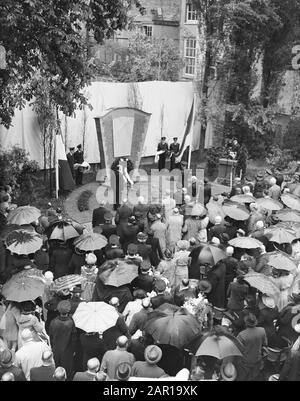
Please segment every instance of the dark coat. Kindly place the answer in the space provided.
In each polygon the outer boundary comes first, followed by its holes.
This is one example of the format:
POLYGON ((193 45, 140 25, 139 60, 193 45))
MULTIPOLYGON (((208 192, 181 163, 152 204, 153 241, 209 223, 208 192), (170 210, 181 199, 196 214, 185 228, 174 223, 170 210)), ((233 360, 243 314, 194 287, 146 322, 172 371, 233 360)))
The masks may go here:
POLYGON ((75 163, 74 158, 74 154, 68 153, 67 156, 68 164, 69 164, 72 176, 74 176, 74 165, 75 163))
POLYGON ((112 235, 116 235, 117 233, 117 229, 116 225, 110 224, 100 224, 100 228, 102 229, 102 233, 100 233, 108 239, 112 235))
POLYGON ((103 333, 103 340, 107 350, 111 350, 115 349, 116 345, 117 338, 123 335, 129 337, 129 333, 128 328, 126 325, 124 318, 122 315, 120 315, 115 325, 103 333))
POLYGON ((149 292, 150 294, 153 289, 154 284, 155 280, 154 277, 149 275, 150 274, 139 274, 139 276, 133 280, 132 284, 133 288, 140 289, 141 289, 148 293, 149 292))
POLYGON ((170 295, 165 295, 161 294, 163 295, 158 295, 152 298, 151 297, 151 302, 153 309, 157 309, 157 308, 165 303, 173 304, 174 302, 173 297, 170 295))
POLYGON ((14 374, 15 380, 16 381, 26 381, 26 379, 23 370, 13 365, 9 367, 2 367, 0 364, 0 377, 4 376, 2 375, 9 372, 14 374))
POLYGON ((211 304, 216 307, 221 308, 225 308, 225 284, 226 270, 226 266, 221 260, 209 271, 208 276, 208 280, 212 285, 212 290, 208 295, 208 299, 211 304))
POLYGON ((116 224, 118 225, 121 223, 127 223, 129 217, 132 216, 133 212, 133 211, 132 207, 131 207, 126 204, 124 204, 119 207, 116 214, 115 219, 116 224))
POLYGON ((212 195, 212 190, 211 183, 210 185, 209 183, 204 185, 204 204, 207 204, 209 202, 212 195))
POLYGON ((68 274, 81 274, 81 268, 85 263, 85 254, 77 254, 75 251, 72 255, 72 256, 68 265, 68 274))
POLYGON ((150 237, 149 237, 145 243, 151 246, 151 262, 153 266, 157 267, 160 262, 161 259, 163 259, 163 253, 161 249, 160 243, 158 238, 150 237))
POLYGON ((84 156, 83 151, 79 152, 78 149, 74 154, 74 162, 78 164, 82 164, 84 161, 84 156))
POLYGON ((300 303, 296 304, 294 303, 290 303, 284 308, 280 311, 279 316, 277 323, 278 327, 279 327, 278 332, 279 337, 284 337, 288 339, 292 342, 296 341, 298 337, 298 335, 292 326, 292 321, 300 312, 300 303))
POLYGON ((103 284, 99 277, 96 280, 92 302, 96 302, 100 301, 109 303, 112 297, 118 297, 120 305, 119 307, 119 311, 121 314, 124 310, 128 302, 133 301, 132 295, 128 286, 124 286, 118 287, 107 286, 103 284))
POLYGON ((54 375, 55 370, 55 366, 53 365, 49 366, 42 366, 30 369, 30 381, 54 381, 53 375, 54 375))
POLYGON ((47 251, 41 249, 37 251, 34 256, 34 263, 36 264, 37 268, 43 272, 45 272, 48 270, 49 266, 49 255, 47 251))
POLYGON ((73 253, 71 249, 66 247, 60 247, 55 249, 50 257, 49 270, 53 272, 54 274, 54 279, 56 279, 63 276, 68 275, 68 266, 70 262, 73 253))
POLYGON ((238 260, 235 258, 231 256, 229 256, 222 260, 226 267, 226 277, 225 281, 226 293, 227 291, 228 285, 233 281, 236 276, 236 272, 238 264, 238 260))
POLYGON ((136 237, 139 231, 140 231, 138 226, 137 225, 127 224, 125 225, 121 225, 119 234, 120 236, 120 242, 125 253, 127 252, 127 248, 129 244, 137 242, 136 241, 136 237))
POLYGON ((77 372, 74 376, 73 381, 95 381, 95 375, 92 374, 87 371, 85 372, 77 372))
POLYGON ((76 342, 76 328, 73 319, 70 317, 64 317, 58 316, 50 323, 49 334, 51 344, 54 355, 57 351, 57 353, 62 353, 69 349, 74 349, 76 342))
POLYGON ((152 313, 152 308, 145 309, 143 308, 142 310, 138 312, 133 315, 129 325, 129 331, 130 335, 134 335, 137 330, 143 331, 146 323, 147 321, 148 315, 151 311, 152 313))
POLYGON ((101 362, 104 354, 107 350, 107 348, 103 340, 103 339, 100 338, 98 334, 92 335, 87 335, 86 333, 82 333, 80 336, 80 341, 83 352, 83 366, 86 366, 88 360, 95 357, 101 362))
POLYGON ((112 248, 108 245, 109 246, 105 247, 104 252, 106 259, 112 260, 110 259, 124 258, 124 253, 123 249, 119 248, 112 248))
POLYGON ((277 335, 276 330, 274 325, 274 321, 278 320, 279 314, 278 309, 277 307, 273 309, 265 307, 266 308, 261 309, 259 314, 257 326, 262 327, 265 329, 268 341, 268 345, 272 347, 274 347, 278 346, 277 335))
POLYGON ((217 224, 219 225, 215 225, 208 230, 208 239, 209 241, 214 237, 218 238, 221 242, 224 242, 223 238, 223 234, 226 233, 227 233, 227 229, 225 225, 221 224, 217 224))
POLYGON ((229 309, 235 312, 241 312, 244 308, 245 307, 244 302, 248 294, 249 288, 247 284, 237 282, 233 282, 229 284, 228 291, 229 300, 228 301, 228 309, 229 309))
POLYGON ((105 223, 104 216, 108 211, 109 210, 104 207, 105 206, 101 206, 93 210, 92 222, 92 226, 95 227, 101 224, 103 224, 105 223))

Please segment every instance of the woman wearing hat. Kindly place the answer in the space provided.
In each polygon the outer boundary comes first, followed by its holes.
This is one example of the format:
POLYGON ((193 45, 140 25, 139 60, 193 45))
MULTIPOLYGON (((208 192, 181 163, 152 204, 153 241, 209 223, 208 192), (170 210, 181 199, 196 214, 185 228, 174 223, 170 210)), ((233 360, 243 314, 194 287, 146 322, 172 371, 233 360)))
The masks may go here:
POLYGON ((185 240, 181 240, 176 243, 178 244, 177 245, 178 250, 174 255, 174 259, 173 257, 175 268, 175 287, 179 286, 182 282, 182 280, 188 279, 189 277, 189 273, 188 268, 190 264, 191 261, 189 249, 189 242, 185 240))
POLYGON ((171 251, 172 250, 166 249, 164 253, 164 260, 161 260, 156 270, 160 272, 161 275, 167 279, 168 279, 169 284, 172 289, 175 288, 175 264, 173 259, 173 255, 171 251))
POLYGON ((81 275, 83 278, 82 287, 83 291, 81 297, 84 301, 89 302, 92 300, 95 284, 96 279, 97 277, 98 269, 96 265, 97 259, 97 258, 94 253, 91 253, 87 254, 85 259, 86 263, 85 265, 81 267, 81 275))
POLYGON ((35 315, 36 305, 33 301, 26 301, 21 303, 21 313, 17 320, 18 327, 19 331, 18 338, 18 349, 22 348, 23 343, 21 335, 22 331, 26 328, 30 329, 33 335, 33 339, 36 341, 41 341, 41 338, 47 339, 48 337, 45 331, 45 327, 43 322, 38 319, 35 315))

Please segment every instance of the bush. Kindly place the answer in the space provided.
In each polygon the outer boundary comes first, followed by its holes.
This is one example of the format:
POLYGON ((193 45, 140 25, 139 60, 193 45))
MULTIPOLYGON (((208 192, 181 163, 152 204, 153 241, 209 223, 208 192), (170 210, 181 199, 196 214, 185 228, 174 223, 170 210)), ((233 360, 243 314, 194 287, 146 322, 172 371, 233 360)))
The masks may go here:
POLYGON ((215 173, 217 169, 219 164, 219 160, 224 154, 224 148, 220 147, 215 148, 213 147, 208 150, 206 160, 206 174, 207 176, 212 177, 215 173))
POLYGON ((290 168, 291 164, 293 161, 293 155, 291 151, 287 149, 282 149, 277 146, 272 146, 268 154, 266 159, 267 163, 272 169, 285 170, 289 168, 290 168))
POLYGON ((89 209, 89 200, 93 194, 92 192, 88 190, 89 191, 83 191, 78 198, 77 202, 78 210, 81 212, 90 210, 89 209))

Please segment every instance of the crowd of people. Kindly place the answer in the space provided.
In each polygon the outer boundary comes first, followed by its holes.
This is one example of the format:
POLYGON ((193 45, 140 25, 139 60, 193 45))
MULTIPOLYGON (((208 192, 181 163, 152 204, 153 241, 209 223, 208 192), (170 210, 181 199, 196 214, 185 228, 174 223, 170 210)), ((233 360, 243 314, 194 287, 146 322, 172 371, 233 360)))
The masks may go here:
POLYGON ((283 176, 263 172, 252 178, 236 179, 230 193, 212 195, 207 179, 203 205, 199 201, 199 191, 204 185, 193 176, 191 187, 174 194, 167 189, 160 204, 147 204, 142 196, 138 198, 138 204, 132 205, 125 198, 116 212, 104 201, 93 212, 91 231, 66 218, 60 209, 50 208, 34 220, 12 225, 12 214, 18 215, 18 208, 13 207, 13 194, 9 185, 1 190, 0 273, 2 288, 0 310, 0 381, 110 381, 155 380, 219 380, 223 381, 286 380, 300 380, 300 348, 299 344, 300 322, 300 199, 296 194, 299 187, 299 176, 295 175, 292 183, 287 183, 283 176), (206 309, 204 320, 198 319, 194 338, 189 337, 184 343, 184 330, 180 325, 177 335, 182 329, 182 337, 176 346, 162 335, 158 341, 152 328, 156 319, 177 314, 189 318, 188 304, 202 299, 206 309), (115 315, 115 323, 105 330, 80 328, 78 322, 84 304, 103 307, 104 302, 111 312, 102 315, 105 320, 115 315), (205 339, 213 335, 226 338, 238 349, 238 353, 215 357, 199 350, 205 346, 205 339), (43 289, 40 295, 21 300, 12 296, 14 280, 21 276, 22 285, 33 276, 41 279, 43 289), (26 245, 26 235, 8 240, 19 230, 42 239, 41 247, 34 251, 29 247, 25 254, 12 250, 13 240, 26 245), (90 248, 81 246, 80 239, 89 235, 102 241, 90 248), (128 271, 135 273, 126 283, 119 281, 128 271), (122 266, 122 273, 113 275, 122 266))

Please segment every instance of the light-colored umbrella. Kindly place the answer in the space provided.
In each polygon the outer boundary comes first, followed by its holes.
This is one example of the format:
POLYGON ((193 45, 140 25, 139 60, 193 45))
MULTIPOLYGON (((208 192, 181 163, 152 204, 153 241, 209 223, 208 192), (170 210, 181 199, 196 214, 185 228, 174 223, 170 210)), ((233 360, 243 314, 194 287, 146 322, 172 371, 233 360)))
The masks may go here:
POLYGON ((281 199, 284 204, 290 208, 295 210, 300 211, 300 198, 297 196, 293 194, 288 194, 290 193, 281 195, 281 199))
POLYGON ((241 194, 239 195, 235 195, 229 199, 231 200, 231 201, 244 204, 251 203, 255 203, 257 199, 249 195, 241 194))
POLYGON ((296 234, 293 230, 276 225, 268 228, 264 230, 264 234, 271 242, 275 242, 279 244, 289 243, 293 242, 296 238, 296 234))
POLYGON ((108 242, 106 237, 98 233, 92 232, 88 232, 90 233, 83 234, 74 241, 74 246, 80 250, 85 251, 90 251, 99 250, 103 248, 107 245, 108 242))
POLYGON ((250 213, 245 206, 234 202, 228 201, 223 204, 223 210, 226 215, 233 219, 237 221, 244 221, 248 219, 250 215, 250 213))
POLYGON ((41 214, 40 210, 34 207, 30 206, 21 206, 9 212, 9 213, 7 218, 8 224, 12 224, 23 225, 30 224, 38 220, 41 215, 41 214))
POLYGON ((51 290, 57 292, 59 292, 66 289, 70 289, 69 290, 78 285, 81 285, 83 281, 84 280, 82 276, 74 274, 70 275, 63 276, 55 280, 51 285, 51 290))
POLYGON ((80 235, 78 231, 70 222, 61 220, 63 221, 54 222, 52 232, 49 239, 52 240, 57 240, 66 241, 70 239, 76 238, 80 235))
POLYGON ((274 200, 270 198, 260 198, 256 200, 256 202, 258 206, 267 210, 274 211, 278 211, 282 209, 283 209, 283 205, 278 201, 274 200))
POLYGON ((238 237, 229 241, 229 245, 240 248, 245 249, 254 249, 259 248, 263 245, 262 242, 254 238, 248 237, 238 237))
POLYGON ((114 307, 104 302, 80 302, 75 312, 72 317, 74 321, 76 327, 81 329, 88 333, 102 333, 115 325, 119 317, 118 313, 114 307))
POLYGON ((277 296, 278 296, 279 292, 279 290, 275 284, 270 280, 270 278, 262 274, 258 273, 247 273, 243 278, 250 286, 257 289, 258 290, 262 293, 272 297, 277 296))
POLYGON ((286 253, 279 251, 276 251, 265 254, 266 260, 268 265, 271 266, 276 269, 281 270, 289 271, 293 271, 297 268, 296 261, 286 253))
POLYGON ((296 211, 297 210, 284 209, 279 211, 274 215, 278 218, 278 220, 285 222, 295 222, 299 223, 300 221, 300 212, 296 211))
POLYGON ((238 348, 235 344, 231 339, 224 335, 214 335, 209 336, 204 339, 196 353, 195 356, 199 356, 204 355, 211 356, 220 360, 228 357, 235 356, 242 356, 242 354, 238 348))
POLYGON ((26 255, 33 254, 41 248, 43 244, 43 239, 40 235, 35 232, 31 232, 23 230, 16 230, 8 234, 5 241, 6 248, 12 253, 20 255, 26 255))
POLYGON ((276 225, 278 227, 282 227, 286 229, 290 230, 294 232, 296 236, 296 238, 300 238, 300 222, 281 222, 276 225))
POLYGON ((9 301, 22 302, 26 301, 33 300, 43 295, 44 291, 45 284, 45 280, 42 274, 42 272, 37 269, 33 268, 32 269, 24 270, 20 272, 13 275, 3 286, 2 291, 2 295, 9 301))

